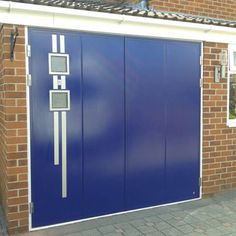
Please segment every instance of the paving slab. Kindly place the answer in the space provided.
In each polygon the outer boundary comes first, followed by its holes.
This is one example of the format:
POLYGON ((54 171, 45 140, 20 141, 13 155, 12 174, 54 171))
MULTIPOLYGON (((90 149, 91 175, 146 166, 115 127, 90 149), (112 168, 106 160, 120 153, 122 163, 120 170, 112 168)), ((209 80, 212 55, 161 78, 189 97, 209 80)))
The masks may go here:
MULTIPOLYGON (((95 219, 58 227, 31 232, 29 233, 19 234, 16 236, 99 236, 181 236, 236 236, 236 189, 215 196, 215 197, 209 199, 205 199, 168 206, 164 206, 128 213, 95 219)), ((7 236, 5 224, 1 208, 0 209, 0 236, 7 236)))

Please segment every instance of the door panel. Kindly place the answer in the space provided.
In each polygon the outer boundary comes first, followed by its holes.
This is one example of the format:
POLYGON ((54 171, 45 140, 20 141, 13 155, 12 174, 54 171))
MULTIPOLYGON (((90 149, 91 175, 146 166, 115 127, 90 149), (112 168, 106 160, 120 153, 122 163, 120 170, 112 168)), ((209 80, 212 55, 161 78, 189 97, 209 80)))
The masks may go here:
POLYGON ((165 57, 164 52, 164 42, 155 40, 143 39, 137 39, 127 38, 126 41, 126 119, 126 179, 127 183, 126 190, 126 204, 127 209, 139 208, 149 206, 156 205, 164 201, 165 175, 164 177, 165 163, 165 139, 164 132, 165 118, 164 113, 165 109, 164 104, 165 99, 164 86, 164 61, 165 57))
POLYGON ((32 201, 34 205, 34 212, 32 216, 32 224, 33 228, 113 213, 199 197, 199 189, 198 182, 200 171, 200 90, 199 86, 200 72, 199 60, 200 56, 200 44, 196 43, 91 34, 75 32, 56 32, 48 30, 29 29, 29 43, 31 47, 31 54, 29 67, 32 78, 32 85, 30 89, 31 160, 31 181, 32 201), (57 38, 57 48, 60 48, 60 35, 65 36, 65 53, 69 54, 70 62, 70 74, 66 76, 66 89, 70 90, 71 101, 70 110, 66 112, 67 116, 66 128, 67 146, 67 196, 62 198, 62 140, 62 115, 59 111, 59 165, 54 165, 54 113, 49 110, 49 90, 53 89, 53 76, 49 75, 48 54, 52 52, 52 35, 57 38))
MULTIPOLYGON (((74 220, 82 217, 82 136, 82 129, 81 82, 81 52, 80 39, 77 34, 63 32, 60 34, 55 33, 59 40, 59 35, 65 35, 65 47, 66 53, 70 54, 70 74, 67 78, 67 87, 71 92, 71 109, 67 114, 67 141, 68 145, 67 154, 67 172, 68 194, 67 198, 62 198, 62 182, 61 159, 61 148, 59 154, 60 158, 60 165, 54 165, 54 141, 53 118, 53 112, 49 112, 49 90, 53 88, 53 80, 48 71, 48 53, 52 53, 52 32, 30 29, 29 32, 29 42, 32 47, 30 65, 30 72, 32 76, 32 85, 30 88, 31 122, 31 170, 32 200, 34 203, 34 211, 32 219, 32 226, 37 227, 74 220)), ((61 147, 61 138, 59 145, 61 147)))
POLYGON ((124 207, 124 40, 122 37, 83 35, 83 101, 84 149, 84 208, 86 216, 92 216, 106 214, 119 211, 123 211, 124 207))
POLYGON ((200 75, 200 46, 198 43, 180 42, 168 42, 167 45, 166 69, 166 133, 166 169, 167 193, 167 201, 170 202, 194 198, 199 197, 199 168, 200 164, 199 160, 200 156, 199 150, 200 144, 200 89, 199 85, 200 75))

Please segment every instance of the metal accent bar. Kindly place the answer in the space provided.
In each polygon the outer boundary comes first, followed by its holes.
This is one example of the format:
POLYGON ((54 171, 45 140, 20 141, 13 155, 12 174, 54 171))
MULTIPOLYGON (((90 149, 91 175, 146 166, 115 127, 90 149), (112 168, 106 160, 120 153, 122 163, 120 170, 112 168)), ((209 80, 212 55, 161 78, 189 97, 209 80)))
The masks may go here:
POLYGON ((65 111, 64 110, 61 114, 62 132, 61 131, 62 135, 62 197, 65 198, 67 197, 67 125, 66 127, 67 119, 67 115, 65 111))
POLYGON ((58 76, 54 75, 53 76, 53 89, 56 89, 54 90, 58 89, 58 76))
POLYGON ((52 37, 52 51, 53 53, 57 53, 57 35, 53 34, 52 37))
POLYGON ((54 165, 59 165, 59 112, 54 112, 54 165))
MULTIPOLYGON (((54 118, 54 165, 59 165, 59 114, 58 112, 54 112, 53 114, 54 118)), ((56 53, 57 51, 57 35, 53 34, 52 37, 52 52, 56 53)), ((53 89, 58 89, 58 76, 54 75, 53 78, 53 89)))
POLYGON ((61 76, 61 89, 66 89, 66 77, 65 76, 61 76))
MULTIPOLYGON (((62 136, 62 198, 66 198, 67 196, 67 115, 65 111, 64 110, 61 114, 62 130, 61 134, 62 136)), ((65 39, 64 35, 60 35, 60 53, 65 53, 65 39)), ((66 80, 65 76, 61 76, 61 89, 66 89, 66 80)))
POLYGON ((65 39, 64 35, 60 35, 60 53, 65 53, 65 39))

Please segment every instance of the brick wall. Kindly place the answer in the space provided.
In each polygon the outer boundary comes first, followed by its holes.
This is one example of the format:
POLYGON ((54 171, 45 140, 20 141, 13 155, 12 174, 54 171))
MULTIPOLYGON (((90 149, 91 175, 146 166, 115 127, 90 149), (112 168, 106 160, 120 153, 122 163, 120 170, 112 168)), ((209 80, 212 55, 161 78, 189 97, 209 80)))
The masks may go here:
POLYGON ((1 203, 3 206, 8 226, 9 232, 25 231, 27 229, 28 221, 28 210, 27 167, 27 142, 26 101, 25 67, 25 50, 24 27, 19 27, 19 37, 17 38, 15 50, 15 58, 14 62, 10 62, 10 34, 13 29, 13 27, 9 25, 4 25, 1 30, 0 37, 0 54, 1 58, 0 65, 0 129, 0 180, 1 203))
POLYGON ((217 192, 234 187, 236 187, 236 128, 228 128, 226 124, 227 120, 227 80, 223 80, 219 83, 214 83, 214 66, 219 64, 219 54, 222 49, 227 49, 228 45, 225 44, 204 42, 204 72, 203 107, 203 191, 204 195, 211 195, 217 192))
POLYGON ((4 57, 3 50, 3 30, 1 30, 0 33, 0 181, 0 200, 3 207, 3 209, 5 209, 7 205, 6 195, 7 187, 7 181, 6 164, 7 166, 6 159, 6 150, 4 136, 4 126, 5 124, 4 111, 5 113, 3 100, 4 94, 4 87, 3 76, 4 72, 3 67, 3 55, 4 57))
POLYGON ((189 14, 205 16, 217 18, 236 20, 236 4, 235 0, 213 0, 215 1, 209 0, 156 0, 150 0, 150 5, 155 7, 158 10, 165 11, 180 12, 189 14))

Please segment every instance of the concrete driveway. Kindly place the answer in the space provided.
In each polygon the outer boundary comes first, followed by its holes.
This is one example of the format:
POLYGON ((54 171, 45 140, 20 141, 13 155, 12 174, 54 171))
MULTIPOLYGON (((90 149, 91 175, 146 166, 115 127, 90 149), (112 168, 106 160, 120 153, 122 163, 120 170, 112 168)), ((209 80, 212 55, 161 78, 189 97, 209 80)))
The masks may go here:
MULTIPOLYGON (((36 231, 30 233, 18 234, 20 236, 59 236, 63 235, 70 236, 136 236, 140 235, 153 236, 200 236, 207 235, 216 236, 227 235, 236 236, 236 190, 232 191, 228 191, 213 198, 200 200, 168 206, 159 207, 147 210, 144 210, 126 214, 102 218, 69 225, 51 228, 51 229, 36 231)), ((1 228, 3 236, 5 231, 1 228)))

